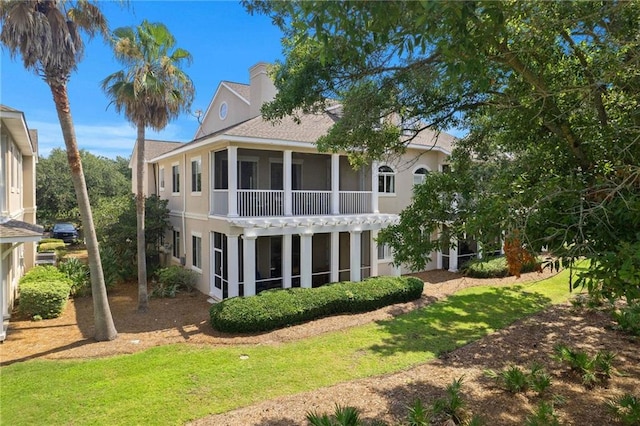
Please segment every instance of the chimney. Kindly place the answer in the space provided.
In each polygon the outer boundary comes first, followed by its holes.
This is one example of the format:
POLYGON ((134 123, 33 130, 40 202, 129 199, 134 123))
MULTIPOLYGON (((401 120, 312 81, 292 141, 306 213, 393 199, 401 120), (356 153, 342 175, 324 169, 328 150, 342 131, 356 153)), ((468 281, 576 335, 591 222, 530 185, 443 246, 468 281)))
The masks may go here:
POLYGON ((260 110, 263 103, 270 101, 275 97, 277 91, 272 81, 267 72, 267 68, 268 64, 264 62, 260 62, 249 68, 250 80, 250 116, 253 117, 260 115, 260 110))

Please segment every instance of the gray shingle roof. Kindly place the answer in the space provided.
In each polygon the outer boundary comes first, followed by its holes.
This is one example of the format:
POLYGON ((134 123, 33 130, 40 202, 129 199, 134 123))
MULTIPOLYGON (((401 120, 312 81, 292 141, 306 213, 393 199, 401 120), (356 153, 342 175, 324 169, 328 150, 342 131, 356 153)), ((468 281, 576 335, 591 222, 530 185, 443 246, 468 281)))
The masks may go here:
POLYGON ((4 242, 9 242, 13 239, 19 239, 27 237, 41 237, 44 230, 42 226, 37 225, 26 222, 11 219, 5 222, 0 222, 0 240, 4 242))
POLYGON ((149 160, 168 152, 185 145, 185 144, 181 142, 161 141, 155 140, 151 140, 147 139, 145 142, 145 160, 149 160))
POLYGON ((232 90, 236 92, 246 100, 249 101, 250 99, 250 86, 247 84, 233 82, 227 81, 222 81, 225 85, 229 86, 232 90))

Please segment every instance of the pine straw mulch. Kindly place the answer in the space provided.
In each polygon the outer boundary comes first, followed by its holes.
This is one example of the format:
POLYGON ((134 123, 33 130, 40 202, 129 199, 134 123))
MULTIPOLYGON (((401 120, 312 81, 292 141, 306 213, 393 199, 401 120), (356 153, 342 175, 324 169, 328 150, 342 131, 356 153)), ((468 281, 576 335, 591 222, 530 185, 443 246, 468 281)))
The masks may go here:
MULTIPOLYGON (((511 395, 495 387, 492 381, 483 376, 483 369, 500 370, 513 364, 526 368, 534 361, 542 362, 554 378, 550 393, 562 396, 566 403, 555 406, 563 425, 612 425, 604 406, 606 400, 626 392, 640 393, 640 348, 638 342, 612 329, 613 324, 609 316, 601 312, 576 312, 569 304, 556 306, 517 322, 507 328, 442 356, 438 359, 398 373, 347 382, 309 392, 279 398, 195 421, 195 425, 239 425, 288 426, 306 424, 305 416, 308 411, 333 412, 336 404, 358 407, 365 419, 377 419, 396 424, 406 419, 407 406, 419 398, 426 404, 444 395, 444 388, 454 380, 464 376, 463 393, 469 411, 479 415, 492 425, 520 425, 541 400, 532 393, 511 395), (586 389, 561 365, 551 359, 552 349, 558 342, 593 353, 604 349, 618 353, 614 363, 620 374, 614 376, 605 387, 586 389)), ((0 347, 0 361, 2 365, 33 359, 91 358, 131 353, 155 346, 176 343, 203 345, 276 344, 384 319, 424 306, 466 287, 487 284, 503 285, 532 282, 548 276, 534 273, 491 281, 467 278, 444 271, 430 271, 419 275, 426 283, 423 297, 418 301, 392 306, 368 313, 327 318, 267 333, 252 335, 229 335, 217 332, 208 324, 208 298, 200 293, 180 295, 174 299, 151 299, 149 313, 135 313, 137 292, 135 284, 121 285, 109 293, 110 304, 119 337, 110 343, 93 341, 93 310, 90 296, 71 300, 61 318, 36 322, 14 315, 8 331, 7 339, 0 347)))

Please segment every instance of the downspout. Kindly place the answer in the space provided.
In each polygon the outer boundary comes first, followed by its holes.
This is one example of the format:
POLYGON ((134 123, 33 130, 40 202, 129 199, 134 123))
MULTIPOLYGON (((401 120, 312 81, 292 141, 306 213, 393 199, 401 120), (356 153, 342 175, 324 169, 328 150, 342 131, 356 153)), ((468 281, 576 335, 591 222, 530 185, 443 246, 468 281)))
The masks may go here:
POLYGON ((182 223, 183 245, 184 263, 185 264, 181 266, 186 266, 186 247, 187 242, 186 233, 186 203, 187 181, 187 172, 186 151, 183 155, 184 163, 183 196, 183 208, 181 213, 182 223))

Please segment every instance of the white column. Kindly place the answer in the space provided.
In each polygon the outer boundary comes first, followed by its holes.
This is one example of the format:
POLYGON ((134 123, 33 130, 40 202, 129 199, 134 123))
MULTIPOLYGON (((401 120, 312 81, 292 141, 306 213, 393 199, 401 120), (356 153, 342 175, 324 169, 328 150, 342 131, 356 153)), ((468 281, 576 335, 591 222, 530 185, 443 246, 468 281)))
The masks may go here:
POLYGON ((477 257, 478 259, 482 259, 483 257, 483 247, 481 242, 477 241, 477 257))
POLYGON ((372 175, 371 188, 371 205, 372 213, 379 213, 378 198, 378 173, 379 163, 375 161, 372 164, 371 177, 372 175))
POLYGON ((335 153, 331 155, 331 204, 332 214, 336 215, 340 214, 340 207, 339 202, 340 198, 339 189, 339 185, 340 155, 335 153))
POLYGON ((357 282, 361 281, 361 242, 362 230, 351 230, 350 233, 350 281, 357 282))
POLYGON ((287 234, 283 235, 282 246, 282 254, 281 252, 282 262, 283 288, 291 288, 292 284, 292 234, 287 234))
POLYGON ((449 249, 449 271, 452 272, 458 272, 458 243, 457 238, 453 237, 452 236, 451 242, 456 245, 455 246, 449 249))
POLYGON ((330 282, 339 282, 339 240, 340 232, 331 232, 331 253, 330 276, 330 282))
POLYGON ((226 256, 227 262, 226 269, 227 267, 228 290, 228 298, 239 296, 239 239, 237 235, 229 235, 227 238, 227 251, 226 256))
POLYGON ((312 288, 312 243, 313 231, 306 231, 300 234, 300 248, 301 252, 300 257, 300 261, 301 287, 306 288, 312 288))
POLYGON ((370 277, 378 276, 378 257, 377 244, 376 240, 378 236, 378 230, 373 230, 369 233, 371 234, 370 243, 370 277))
POLYGON ((238 217, 237 203, 237 196, 238 182, 237 178, 238 174, 237 151, 237 146, 230 146, 227 148, 228 154, 228 216, 233 217, 238 217))
POLYGON ((292 150, 284 150, 283 153, 283 181, 284 199, 284 203, 283 207, 285 216, 291 216, 293 211, 292 206, 292 150))
POLYGON ((243 237, 243 264, 244 286, 244 296, 252 296, 256 294, 256 271, 255 258, 256 242, 257 236, 253 235, 245 235, 243 237))
MULTIPOLYGON (((443 255, 442 250, 439 250, 435 252, 436 254, 436 268, 438 269, 442 269, 443 267, 443 255)), ((439 231, 437 235, 438 239, 439 240, 440 240, 441 234, 439 231)))

